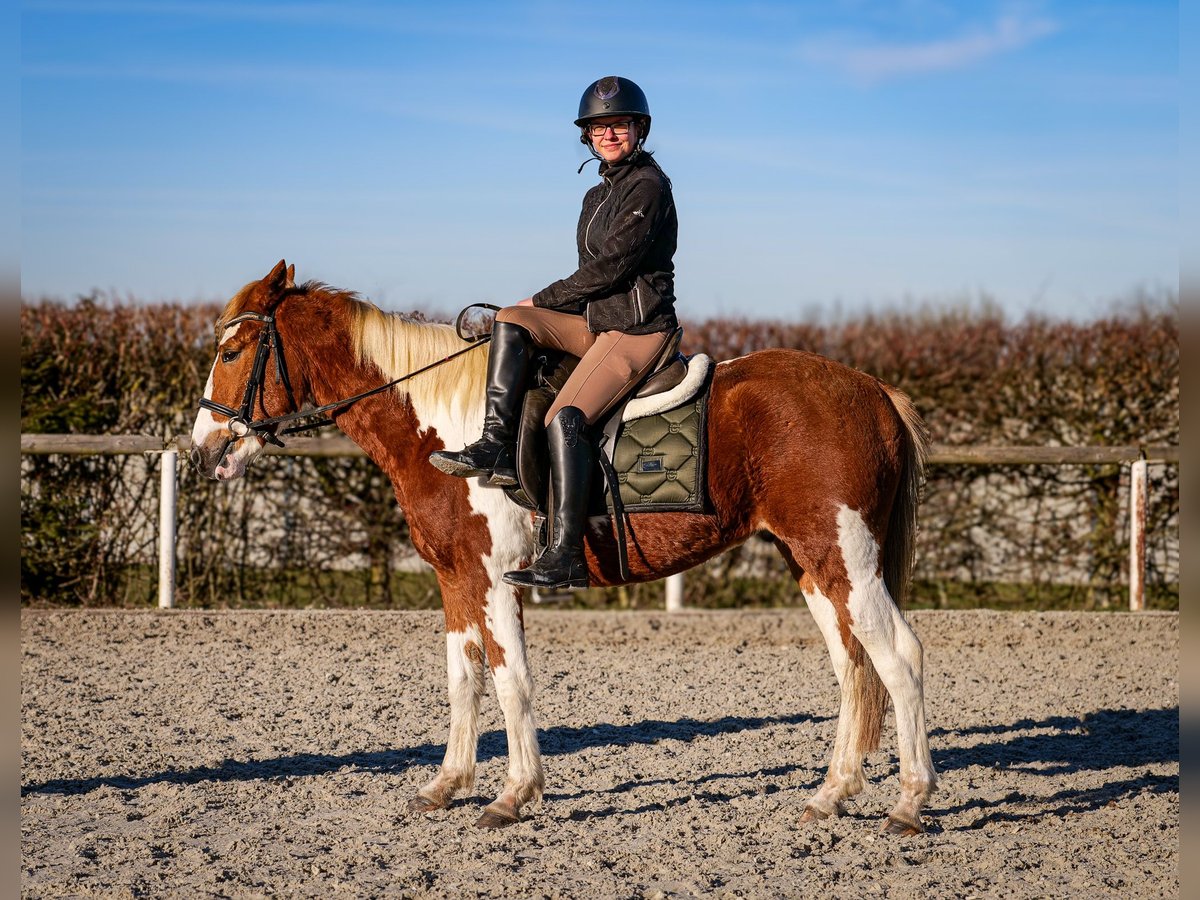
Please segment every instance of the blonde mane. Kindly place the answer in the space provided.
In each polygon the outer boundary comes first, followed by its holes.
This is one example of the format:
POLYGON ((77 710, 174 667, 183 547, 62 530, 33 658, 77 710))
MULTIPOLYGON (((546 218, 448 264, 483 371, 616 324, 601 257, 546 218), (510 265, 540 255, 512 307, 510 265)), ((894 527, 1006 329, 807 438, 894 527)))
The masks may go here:
MULTIPOLYGON (((377 366, 386 382, 401 377, 447 357, 468 346, 449 324, 422 321, 402 313, 386 313, 354 292, 337 289, 318 281, 309 281, 285 291, 283 299, 291 295, 320 296, 345 302, 349 315, 350 343, 357 362, 377 366)), ((426 416, 444 414, 458 421, 480 414, 483 406, 488 354, 486 347, 467 353, 395 387, 396 392, 410 397, 415 407, 426 416)), ((228 323, 252 304, 257 281, 243 287, 226 305, 216 321, 215 332, 218 343, 228 323)))
MULTIPOLYGON (((468 347, 449 324, 419 321, 400 313, 386 313, 370 303, 353 296, 347 296, 350 313, 351 345, 359 362, 377 365, 387 380, 401 377, 468 347)), ((485 390, 488 350, 481 348, 464 354, 397 386, 394 390, 409 395, 416 409, 434 414, 444 413, 456 419, 466 417, 482 408, 485 390)))

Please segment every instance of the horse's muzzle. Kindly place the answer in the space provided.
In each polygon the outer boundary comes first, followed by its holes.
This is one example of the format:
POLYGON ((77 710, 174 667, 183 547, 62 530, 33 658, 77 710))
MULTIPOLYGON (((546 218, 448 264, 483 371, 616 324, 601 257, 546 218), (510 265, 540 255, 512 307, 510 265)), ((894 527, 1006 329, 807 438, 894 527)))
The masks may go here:
POLYGON ((231 474, 230 467, 235 450, 236 441, 229 436, 211 435, 204 441, 194 445, 188 456, 190 462, 196 472, 207 478, 217 480, 228 480, 231 474))

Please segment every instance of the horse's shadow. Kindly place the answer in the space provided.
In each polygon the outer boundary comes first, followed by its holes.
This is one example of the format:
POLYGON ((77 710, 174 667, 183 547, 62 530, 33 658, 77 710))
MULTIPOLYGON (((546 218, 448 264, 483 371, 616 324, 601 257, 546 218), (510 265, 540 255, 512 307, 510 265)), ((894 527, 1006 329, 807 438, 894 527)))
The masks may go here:
MULTIPOLYGON (((21 786, 21 796, 36 793, 83 794, 105 787, 129 791, 154 784, 194 784, 207 781, 230 782, 288 778, 327 774, 347 768, 384 774, 401 774, 415 766, 440 764, 445 745, 426 743, 402 749, 336 755, 304 753, 263 760, 226 760, 220 764, 168 770, 144 776, 114 775, 77 779, 55 779, 21 786)), ((650 720, 624 725, 603 723, 581 728, 558 726, 539 730, 539 742, 544 756, 564 755, 596 747, 625 747, 668 740, 687 741, 775 726, 828 721, 831 717, 795 714, 769 717, 726 716, 708 721, 685 717, 674 721, 650 720)), ((480 734, 477 759, 482 762, 507 756, 505 731, 497 730, 480 734)))
MULTIPOLYGON (((1130 768, 1179 761, 1179 709, 1173 708, 1138 711, 1123 709, 1097 711, 1080 716, 1051 716, 1039 720, 1024 718, 1009 724, 934 730, 929 735, 937 748, 933 753, 936 768, 942 773, 978 766, 1046 777, 1114 768, 1130 768), (968 746, 955 746, 956 739, 992 734, 998 739, 968 746)), ((992 821, 1020 821, 1096 810, 1125 798, 1150 793, 1178 793, 1178 774, 1157 775, 1148 771, 1122 780, 1107 780, 1099 787, 1060 790, 1049 795, 1028 796, 1015 790, 996 801, 977 799, 956 806, 930 809, 935 816, 1004 806, 967 824, 968 829, 980 828, 992 821)), ((803 767, 791 764, 756 773, 711 774, 697 778, 661 779, 630 782, 587 794, 618 794, 658 783, 680 784, 680 795, 632 809, 577 810, 568 816, 576 820, 657 810, 683 804, 692 799, 723 801, 778 789, 773 785, 755 785, 734 793, 695 790, 707 781, 745 778, 747 774, 782 776, 803 767)), ((818 771, 810 784, 789 786, 801 790, 814 788, 824 773, 818 771)), ((547 799, 579 799, 584 793, 547 797, 547 799)))
POLYGON ((1100 710, 1079 716, 1052 716, 1037 720, 1027 718, 1003 725, 930 730, 931 742, 942 747, 934 752, 935 765, 943 772, 977 765, 1006 768, 1044 775, 1064 774, 1122 766, 1128 767, 1179 760, 1179 711, 1177 707, 1139 711, 1126 709, 1100 710), (993 734, 1003 739, 962 747, 946 746, 956 738, 993 734), (1008 734, 1027 731, 1045 732, 1004 738, 1008 734))
MULTIPOLYGON (((1126 709, 1100 710, 1080 716, 1053 716, 1038 720, 1023 719, 1007 725, 933 730, 935 765, 942 773, 975 766, 1047 777, 1113 769, 1135 769, 1146 765, 1180 762, 1179 707, 1138 711, 1126 709), (998 739, 968 746, 948 746, 955 736, 996 735, 998 739), (1040 732, 1009 737, 1003 736, 1026 731, 1040 732)), ((1159 774, 1147 771, 1087 788, 1066 788, 1047 795, 1030 796, 1015 790, 996 800, 973 799, 956 806, 930 810, 936 813, 947 814, 1004 807, 973 820, 968 827, 979 828, 996 821, 1022 821, 1094 811, 1127 798, 1152 793, 1179 793, 1179 773, 1159 774)))
POLYGON ((674 785, 680 787, 675 795, 661 800, 650 801, 634 808, 619 808, 614 805, 594 810, 581 809, 572 811, 566 818, 577 821, 616 815, 635 815, 647 812, 664 810, 685 804, 695 799, 705 803, 724 803, 735 799, 777 793, 782 787, 772 782, 763 782, 763 778, 780 778, 791 775, 802 768, 812 773, 813 777, 807 784, 788 784, 790 790, 813 790, 821 780, 822 773, 813 771, 811 767, 799 764, 790 764, 738 772, 719 772, 696 777, 657 778, 627 781, 608 788, 584 790, 569 794, 546 794, 545 799, 549 801, 577 800, 588 796, 625 794, 634 790, 660 785, 674 785), (743 782, 753 776, 755 783, 732 792, 697 788, 712 782, 743 782))
MULTIPOLYGON (((1179 760, 1179 708, 1143 710, 1100 710, 1080 716, 1053 716, 1038 720, 1025 718, 1009 724, 932 730, 935 766, 942 774, 975 766, 1047 776, 1120 768, 1128 769, 1179 760), (994 735, 996 739, 963 747, 955 739, 994 735)), ((81 779, 56 779, 22 786, 21 793, 83 794, 105 787, 129 791, 153 784, 187 784, 291 778, 325 774, 348 769, 395 775, 417 766, 439 765, 444 746, 428 743, 402 749, 337 755, 304 753, 264 760, 228 760, 216 765, 170 770, 143 776, 112 775, 81 779)), ((650 720, 624 725, 603 723, 583 728, 555 726, 538 733, 545 756, 565 755, 597 747, 625 747, 669 740, 687 741, 784 725, 826 722, 832 717, 795 714, 769 717, 726 716, 708 721, 685 717, 674 721, 650 720)), ((940 815, 1004 806, 972 822, 968 827, 981 827, 991 821, 1015 821, 1096 810, 1121 799, 1141 794, 1178 792, 1178 775, 1146 772, 1091 788, 1064 789, 1048 796, 1028 796, 1015 791, 997 800, 973 799, 957 806, 930 810, 940 815)), ((799 764, 768 769, 626 782, 603 790, 546 796, 550 800, 569 800, 596 793, 619 795, 653 784, 680 784, 680 797, 652 803, 637 810, 605 809, 577 814, 586 818, 660 809, 696 798, 715 802, 777 789, 776 785, 755 785, 732 794, 697 788, 712 782, 757 775, 780 777, 801 769, 799 764)), ((480 762, 506 756, 506 735, 497 729, 480 735, 480 762)), ((814 770, 813 787, 823 773, 814 770)))

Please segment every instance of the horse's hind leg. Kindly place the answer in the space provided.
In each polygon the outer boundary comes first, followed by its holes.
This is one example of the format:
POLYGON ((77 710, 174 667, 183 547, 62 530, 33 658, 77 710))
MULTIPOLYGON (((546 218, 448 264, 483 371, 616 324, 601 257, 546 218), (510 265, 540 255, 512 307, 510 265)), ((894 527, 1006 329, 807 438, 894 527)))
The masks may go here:
POLYGON ((810 822, 844 814, 844 800, 860 792, 865 786, 863 760, 866 752, 876 745, 885 697, 880 690, 872 690, 871 679, 878 683, 859 642, 840 628, 833 604, 808 577, 801 577, 800 587, 809 609, 824 637, 841 691, 841 700, 834 747, 823 785, 807 803, 800 821, 810 822))
POLYGON ((855 606, 885 607, 877 619, 863 613, 853 631, 866 648, 891 696, 895 710, 900 772, 901 797, 889 814, 884 827, 889 833, 910 834, 925 830, 919 815, 936 785, 925 720, 922 677, 923 651, 920 641, 892 602, 880 579, 878 584, 867 591, 872 597, 861 599, 855 606))
POLYGON ((457 791, 471 787, 474 781, 478 739, 478 714, 484 686, 484 652, 481 634, 476 626, 467 626, 463 631, 447 631, 447 664, 450 711, 450 724, 444 760, 438 773, 407 805, 411 812, 427 812, 446 807, 457 791))
POLYGON ((921 643, 894 603, 882 576, 878 544, 860 513, 843 506, 838 513, 838 540, 849 588, 847 603, 852 634, 864 647, 890 696, 895 710, 899 757, 901 797, 889 814, 884 827, 890 833, 909 834, 922 831, 921 810, 936 785, 925 721, 923 691, 923 651, 921 643))

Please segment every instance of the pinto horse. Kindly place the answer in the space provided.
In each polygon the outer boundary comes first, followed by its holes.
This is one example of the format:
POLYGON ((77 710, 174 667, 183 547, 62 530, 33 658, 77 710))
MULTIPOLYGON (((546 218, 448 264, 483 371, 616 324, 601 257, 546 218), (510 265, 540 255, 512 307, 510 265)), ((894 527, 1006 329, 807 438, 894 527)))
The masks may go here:
MULTIPOLYGON (((506 726, 509 760, 504 790, 485 809, 476 825, 496 828, 519 821, 522 807, 542 796, 544 779, 533 709, 533 686, 526 654, 521 591, 502 582, 503 573, 529 563, 534 543, 530 514, 481 480, 449 477, 427 463, 431 451, 462 446, 479 435, 483 416, 486 351, 482 346, 454 357, 464 345, 452 326, 413 321, 315 281, 298 285, 282 260, 265 278, 246 285, 229 303, 216 323, 216 356, 192 434, 192 461, 203 474, 221 481, 238 478, 276 435, 279 419, 312 407, 330 407, 337 425, 389 476, 416 549, 434 568, 442 593, 446 631, 450 721, 445 757, 436 775, 408 804, 413 812, 440 810, 474 781, 485 666, 490 669, 506 726), (424 368, 419 375, 382 391, 375 388, 424 368)), ((868 375, 810 353, 771 349, 717 364, 712 379, 708 422, 707 511, 632 515, 625 533, 632 581, 656 580, 685 570, 757 534, 769 535, 784 556, 827 644, 842 694, 836 737, 825 782, 805 803, 801 822, 844 814, 844 801, 864 788, 863 756, 877 747, 889 697, 896 712, 901 794, 882 827, 897 835, 922 832, 921 810, 936 785, 924 716, 921 644, 900 612, 913 561, 918 493, 928 443, 922 422, 906 395, 868 375)), ((615 532, 607 519, 594 519, 585 542, 592 584, 613 585, 620 580, 615 532)))

